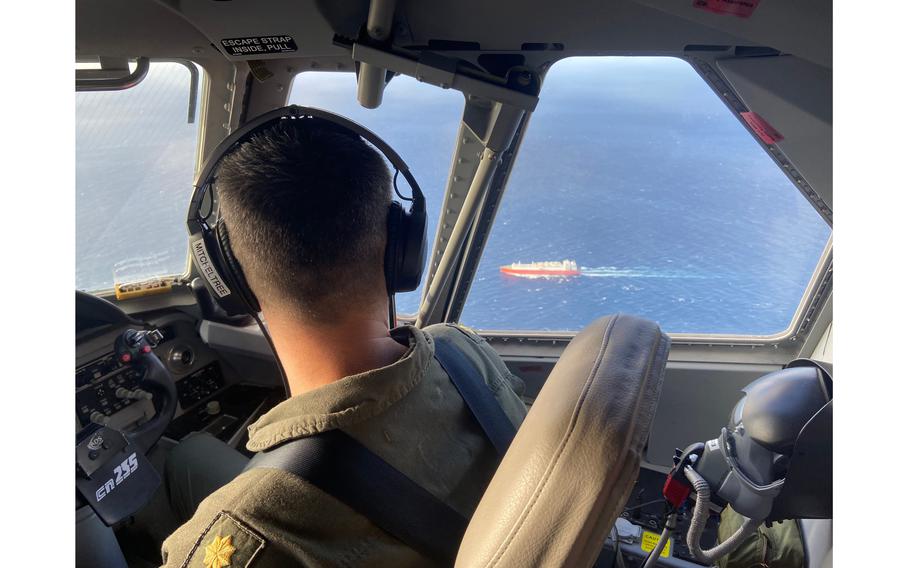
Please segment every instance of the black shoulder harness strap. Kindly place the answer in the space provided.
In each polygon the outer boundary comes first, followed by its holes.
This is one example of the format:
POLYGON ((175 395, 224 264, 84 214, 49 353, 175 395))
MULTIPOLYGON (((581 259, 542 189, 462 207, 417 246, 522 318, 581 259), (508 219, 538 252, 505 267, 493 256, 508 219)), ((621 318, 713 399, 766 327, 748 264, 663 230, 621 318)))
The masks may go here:
POLYGON ((515 435, 516 429, 491 391, 477 368, 463 352, 444 337, 434 337, 435 356, 455 386, 486 435, 501 456, 505 454, 515 435))
MULTIPOLYGON (((336 498, 372 521, 375 525, 428 557, 447 564, 453 564, 468 520, 351 437, 340 430, 331 430, 288 442, 253 457, 245 469, 262 468, 280 469, 296 475, 336 498)), ((434 337, 436 357, 493 445, 502 457, 515 434, 516 429, 501 407, 476 367, 465 354, 444 338, 434 337)))
POLYGON ((298 476, 341 501, 369 519, 378 527, 429 557, 449 564, 453 563, 462 537, 467 527, 467 519, 421 487, 341 430, 331 430, 296 440, 256 455, 246 469, 261 467, 285 470, 298 476))

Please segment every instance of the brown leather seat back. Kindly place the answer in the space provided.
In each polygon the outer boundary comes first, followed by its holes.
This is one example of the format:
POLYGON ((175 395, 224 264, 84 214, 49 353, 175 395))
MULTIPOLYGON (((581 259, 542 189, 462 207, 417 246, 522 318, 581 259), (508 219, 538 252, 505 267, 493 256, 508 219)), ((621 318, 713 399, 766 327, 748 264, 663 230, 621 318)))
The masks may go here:
POLYGON ((629 315, 604 316, 584 329, 571 341, 542 389, 486 491, 470 523, 459 550, 456 567, 510 567, 592 566, 635 481, 660 393, 671 340, 654 323, 629 315))

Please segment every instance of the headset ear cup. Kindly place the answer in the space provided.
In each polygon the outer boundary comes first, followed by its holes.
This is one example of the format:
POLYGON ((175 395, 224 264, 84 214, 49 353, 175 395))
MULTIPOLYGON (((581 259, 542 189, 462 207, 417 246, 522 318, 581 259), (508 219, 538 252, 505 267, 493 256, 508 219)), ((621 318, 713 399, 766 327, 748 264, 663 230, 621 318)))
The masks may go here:
POLYGON ((217 240, 221 257, 223 259, 225 268, 229 271, 238 289, 238 294, 244 301, 252 313, 257 313, 261 310, 258 300, 255 296, 250 288, 240 265, 233 253, 231 247, 227 229, 222 220, 219 220, 215 228, 215 233, 217 240))
POLYGON ((393 201, 389 207, 387 219, 387 240, 384 261, 384 270, 386 282, 387 293, 390 295, 399 291, 399 276, 401 268, 402 253, 401 246, 402 241, 401 236, 401 232, 403 220, 405 213, 401 205, 397 202, 393 201))
POLYGON ((425 211, 420 207, 414 208, 409 212, 405 211, 399 203, 393 202, 390 207, 389 215, 388 240, 386 264, 386 275, 390 293, 413 291, 419 286, 425 264, 426 252, 426 218, 425 211))
POLYGON ((406 229, 404 244, 403 264, 401 268, 401 286, 409 292, 419 287, 426 263, 427 237, 427 226, 425 209, 414 206, 406 216, 407 220, 404 224, 406 229))

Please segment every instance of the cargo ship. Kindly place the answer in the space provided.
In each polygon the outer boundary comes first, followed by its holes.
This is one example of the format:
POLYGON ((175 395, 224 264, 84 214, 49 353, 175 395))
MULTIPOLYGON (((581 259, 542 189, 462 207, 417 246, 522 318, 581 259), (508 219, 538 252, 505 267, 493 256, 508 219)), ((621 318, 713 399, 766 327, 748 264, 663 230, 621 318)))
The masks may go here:
POLYGON ((501 272, 508 275, 526 277, 562 277, 577 276, 582 274, 574 260, 563 260, 561 261, 550 261, 523 263, 514 263, 513 264, 499 267, 501 272))

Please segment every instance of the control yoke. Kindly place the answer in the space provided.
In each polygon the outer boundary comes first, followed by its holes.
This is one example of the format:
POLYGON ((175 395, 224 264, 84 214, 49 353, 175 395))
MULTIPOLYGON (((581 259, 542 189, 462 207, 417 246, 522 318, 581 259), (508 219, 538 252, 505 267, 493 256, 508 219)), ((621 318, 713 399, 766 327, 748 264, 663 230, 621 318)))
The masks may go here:
POLYGON ((121 432, 108 426, 104 416, 92 416, 92 424, 77 435, 76 446, 76 486, 82 497, 106 524, 110 526, 137 511, 146 504, 160 484, 160 476, 144 456, 162 435, 175 414, 177 401, 177 392, 173 378, 152 351, 163 338, 158 330, 140 331, 130 329, 119 336, 114 345, 115 356, 121 363, 133 367, 142 376, 136 389, 119 388, 116 395, 122 398, 140 398, 151 399, 155 408, 155 416, 131 432, 121 432))

